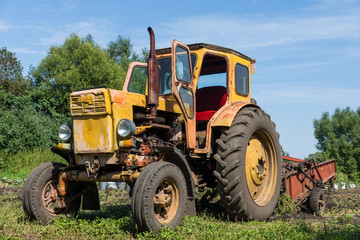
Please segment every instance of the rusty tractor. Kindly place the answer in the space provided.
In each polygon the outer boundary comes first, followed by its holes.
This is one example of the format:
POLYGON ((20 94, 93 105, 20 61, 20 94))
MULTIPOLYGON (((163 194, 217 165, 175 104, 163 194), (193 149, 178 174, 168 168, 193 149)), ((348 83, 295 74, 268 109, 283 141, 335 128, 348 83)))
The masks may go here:
POLYGON ((217 189, 221 196, 220 202, 232 219, 237 220, 267 219, 273 212, 279 196, 282 173, 282 160, 279 136, 269 115, 264 112, 251 97, 251 74, 255 72, 255 60, 231 49, 203 43, 186 45, 174 40, 171 48, 155 50, 155 39, 153 30, 149 27, 150 41, 150 53, 147 63, 134 62, 130 64, 122 91, 101 87, 76 91, 70 94, 71 124, 60 125, 59 136, 62 142, 51 150, 65 159, 69 165, 57 163, 46 163, 37 167, 29 174, 22 191, 23 207, 28 216, 46 225, 61 214, 75 214, 81 209, 99 209, 99 197, 96 182, 125 182, 131 186, 132 210, 133 218, 140 231, 158 231, 162 226, 175 227, 181 224, 184 215, 195 215, 195 195, 205 187, 217 189))

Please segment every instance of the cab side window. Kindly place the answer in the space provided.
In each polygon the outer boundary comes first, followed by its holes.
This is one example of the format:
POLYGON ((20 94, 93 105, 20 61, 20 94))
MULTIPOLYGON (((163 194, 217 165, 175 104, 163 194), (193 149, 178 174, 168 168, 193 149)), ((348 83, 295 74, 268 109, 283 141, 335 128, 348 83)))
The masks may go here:
POLYGON ((235 85, 236 91, 238 94, 248 96, 249 94, 249 72, 248 68, 238 63, 237 62, 235 69, 235 85))
POLYGON ((146 88, 147 78, 148 76, 146 67, 142 67, 136 66, 133 70, 128 88, 129 93, 130 92, 142 94, 145 94, 146 88))

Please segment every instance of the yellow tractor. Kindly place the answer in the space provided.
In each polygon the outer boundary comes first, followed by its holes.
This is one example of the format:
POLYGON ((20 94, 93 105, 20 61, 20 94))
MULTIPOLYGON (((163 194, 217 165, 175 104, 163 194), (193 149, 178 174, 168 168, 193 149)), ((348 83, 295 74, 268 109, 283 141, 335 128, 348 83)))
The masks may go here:
POLYGON ((51 150, 65 159, 69 165, 57 163, 46 163, 35 168, 28 177, 22 190, 23 208, 27 215, 45 225, 61 214, 76 214, 81 206, 85 209, 99 209, 99 197, 96 182, 126 182, 131 188, 132 208, 133 218, 140 231, 157 231, 164 226, 173 227, 180 225, 184 216, 196 214, 195 203, 196 192, 206 187, 216 189, 221 195, 220 202, 233 220, 266 219, 271 216, 276 205, 280 191, 282 162, 279 136, 271 119, 256 103, 251 97, 250 84, 250 75, 255 72, 255 60, 231 49, 203 43, 186 45, 174 40, 170 48, 155 50, 155 39, 153 30, 149 27, 150 41, 150 55, 147 63, 134 62, 130 64, 123 89, 117 90, 101 87, 76 91, 70 94, 70 104, 72 123, 61 125, 59 129, 59 137, 63 141, 51 150))

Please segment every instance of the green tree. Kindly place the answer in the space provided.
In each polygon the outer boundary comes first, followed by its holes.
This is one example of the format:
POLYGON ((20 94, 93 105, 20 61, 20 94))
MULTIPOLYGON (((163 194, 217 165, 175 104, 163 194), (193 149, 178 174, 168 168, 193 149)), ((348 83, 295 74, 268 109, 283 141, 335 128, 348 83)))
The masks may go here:
POLYGON ((38 147, 48 147, 54 144, 57 140, 56 131, 57 127, 50 118, 49 116, 36 112, 32 100, 28 87, 29 83, 22 75, 22 67, 20 61, 17 60, 14 54, 6 50, 6 48, 2 48, 0 51, 0 132, 0 154, 5 153, 14 153, 20 150, 30 149, 38 147))
POLYGON ((129 38, 125 38, 120 35, 119 35, 117 39, 115 41, 111 41, 108 45, 107 51, 112 59, 123 68, 127 69, 130 63, 134 61, 145 62, 147 62, 149 51, 147 48, 143 48, 141 52, 140 56, 135 52, 133 50, 133 46, 129 38))
POLYGON ((319 142, 315 145, 320 152, 313 155, 319 159, 324 158, 335 158, 337 161, 337 170, 349 175, 351 179, 356 179, 360 177, 359 173, 360 169, 360 108, 356 111, 352 111, 349 107, 342 110, 338 108, 336 109, 334 114, 330 117, 329 113, 325 112, 319 120, 314 120, 314 126, 315 130, 314 133, 315 137, 319 142))
POLYGON ((26 93, 18 96, 0 89, 0 148, 2 152, 12 153, 16 153, 17 151, 36 148, 47 148, 56 144, 57 140, 57 130, 58 126, 49 116, 36 112, 33 107, 31 96, 26 93))
POLYGON ((137 55, 133 53, 132 48, 133 50, 133 47, 129 38, 125 38, 120 35, 119 35, 117 39, 115 41, 111 41, 108 45, 108 46, 107 50, 110 56, 115 62, 121 66, 126 67, 127 67, 132 60, 137 58, 137 55))
POLYGON ((308 158, 310 158, 314 159, 314 161, 319 163, 320 162, 321 162, 331 159, 331 158, 328 153, 319 151, 316 152, 308 155, 308 158))
POLYGON ((73 34, 60 46, 52 46, 47 55, 41 62, 38 67, 31 69, 30 75, 34 89, 33 96, 37 109, 44 113, 49 114, 54 118, 61 121, 69 117, 69 94, 75 90, 94 87, 103 86, 116 89, 121 89, 125 78, 127 69, 124 69, 114 62, 107 51, 96 44, 90 34, 84 38, 80 38, 77 34, 73 34))
POLYGON ((23 69, 20 63, 16 58, 14 53, 10 52, 4 47, 0 49, 0 88, 8 92, 18 95, 24 91, 29 84, 25 79, 22 74, 23 69))

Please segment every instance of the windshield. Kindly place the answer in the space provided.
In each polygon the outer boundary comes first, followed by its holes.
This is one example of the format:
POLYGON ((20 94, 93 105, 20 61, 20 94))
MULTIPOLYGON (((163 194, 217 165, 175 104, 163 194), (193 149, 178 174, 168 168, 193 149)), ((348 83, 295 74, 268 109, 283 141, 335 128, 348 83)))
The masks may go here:
POLYGON ((159 72, 159 94, 162 95, 167 94, 171 94, 172 90, 171 85, 172 81, 171 66, 171 58, 169 57, 167 58, 162 58, 158 60, 159 72))
MULTIPOLYGON (((158 60, 159 74, 159 95, 172 94, 172 88, 171 86, 172 82, 171 59, 171 57, 165 57, 167 58, 162 58, 158 60)), ((145 94, 146 81, 147 77, 147 68, 143 66, 137 66, 133 69, 128 88, 128 91, 136 93, 145 94)), ((196 62, 196 55, 192 54, 191 55, 192 66, 193 70, 196 62)))
MULTIPOLYGON (((171 61, 171 57, 166 57, 168 58, 162 58, 158 60, 159 70, 159 95, 170 94, 172 93, 172 86, 171 88, 172 80, 171 61)), ((194 72, 194 67, 196 64, 197 58, 195 54, 191 54, 192 71, 193 70, 194 72)))

